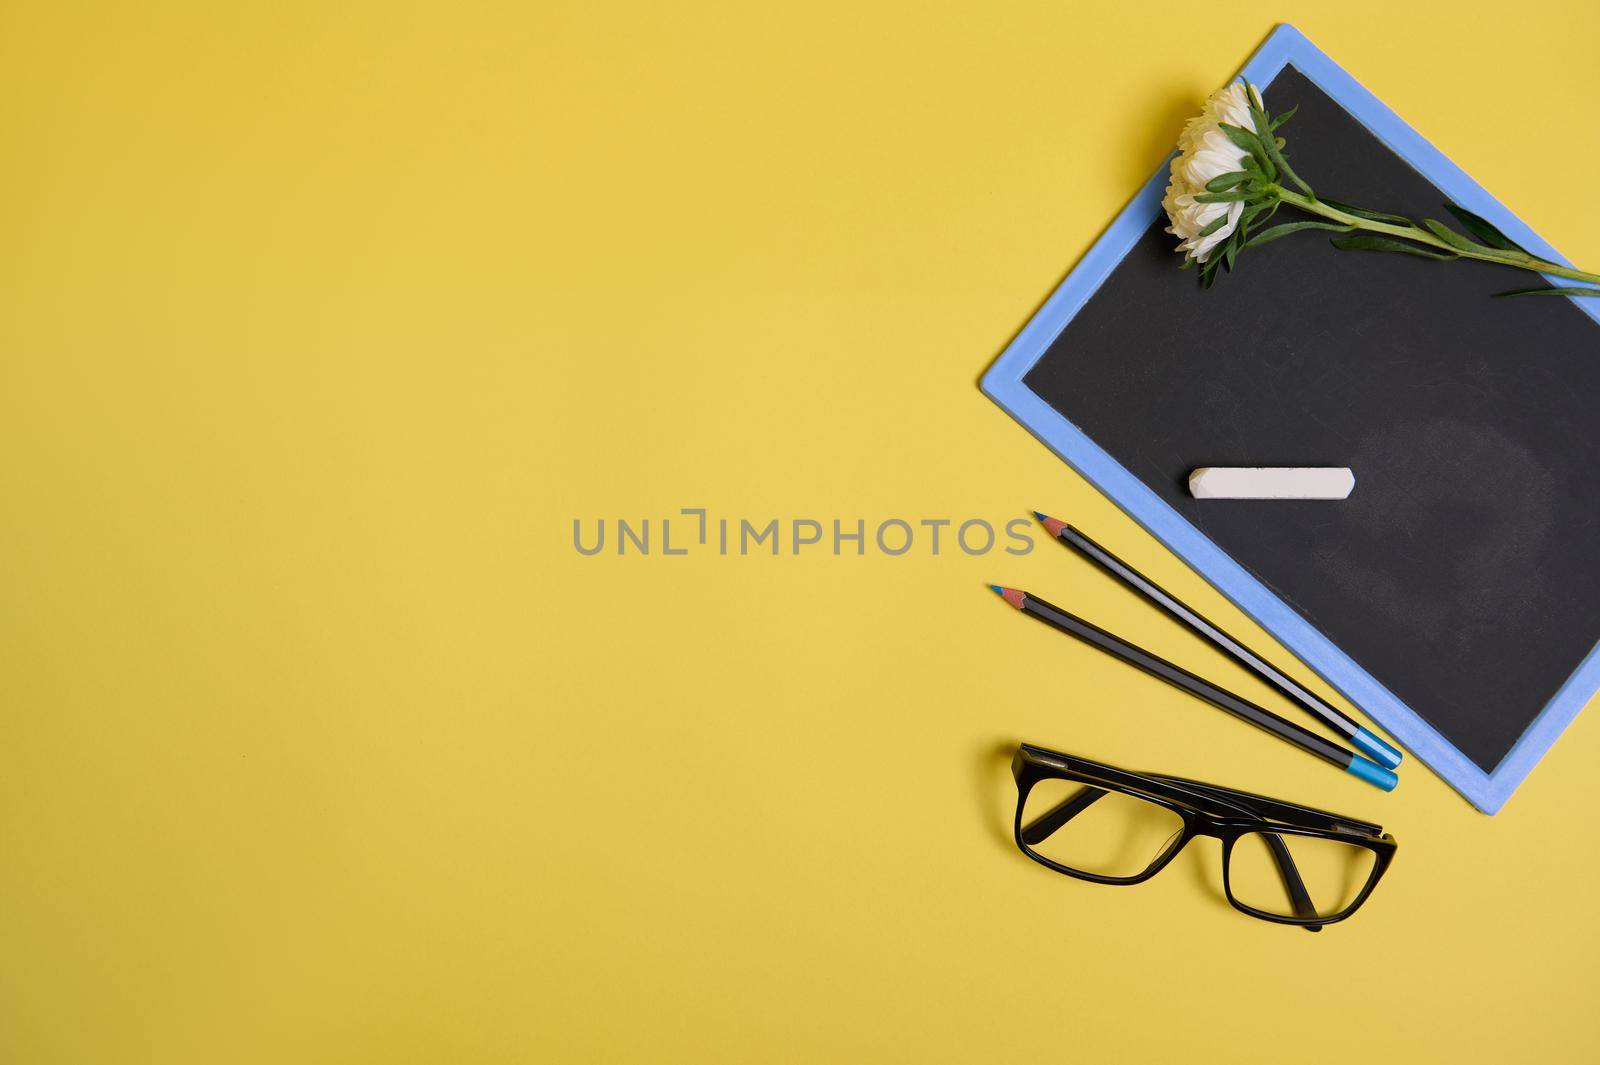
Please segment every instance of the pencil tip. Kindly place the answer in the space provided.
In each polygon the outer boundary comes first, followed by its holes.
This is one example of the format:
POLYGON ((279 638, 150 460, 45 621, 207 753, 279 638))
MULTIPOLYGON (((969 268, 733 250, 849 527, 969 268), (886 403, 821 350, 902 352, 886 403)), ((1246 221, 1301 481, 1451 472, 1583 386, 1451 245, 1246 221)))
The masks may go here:
POLYGON ((992 590, 1014 608, 1022 609, 1024 593, 1016 589, 990 584, 992 590))
POLYGON ((1033 511, 1035 516, 1052 536, 1059 536, 1061 529, 1065 527, 1066 523, 1038 511, 1033 511))

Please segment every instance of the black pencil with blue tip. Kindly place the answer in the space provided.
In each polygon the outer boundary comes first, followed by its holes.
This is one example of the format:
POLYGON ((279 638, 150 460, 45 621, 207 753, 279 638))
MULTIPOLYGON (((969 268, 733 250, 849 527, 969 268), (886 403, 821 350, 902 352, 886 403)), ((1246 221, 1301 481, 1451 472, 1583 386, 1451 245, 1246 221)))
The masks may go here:
POLYGON ((989 586, 1011 606, 1114 657, 1159 678, 1298 747, 1383 790, 1392 790, 1398 782, 1394 772, 1181 668, 1035 596, 1013 588, 989 586))
POLYGON ((1051 535, 1140 595, 1266 682, 1303 709, 1343 736, 1372 761, 1392 770, 1399 766, 1402 756, 1398 750, 1291 678, 1213 623, 1071 525, 1035 510, 1035 515, 1051 535))

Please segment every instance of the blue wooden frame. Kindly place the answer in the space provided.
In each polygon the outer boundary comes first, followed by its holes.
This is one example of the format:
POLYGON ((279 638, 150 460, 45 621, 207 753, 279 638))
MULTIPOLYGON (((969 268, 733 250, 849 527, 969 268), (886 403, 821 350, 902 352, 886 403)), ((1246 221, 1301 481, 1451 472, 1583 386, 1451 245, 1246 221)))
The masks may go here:
MULTIPOLYGON (((1589 653, 1491 774, 1487 773, 1090 439, 1025 385, 1023 378, 1159 215, 1169 167, 1165 161, 984 375, 982 390, 1138 522, 1483 812, 1496 813, 1600 685, 1600 645, 1589 653)), ((1289 63, 1458 204, 1487 219, 1522 246, 1551 262, 1568 262, 1293 27, 1280 24, 1239 73, 1263 89, 1289 63)), ((1600 300, 1574 300, 1587 313, 1600 322, 1600 300)))

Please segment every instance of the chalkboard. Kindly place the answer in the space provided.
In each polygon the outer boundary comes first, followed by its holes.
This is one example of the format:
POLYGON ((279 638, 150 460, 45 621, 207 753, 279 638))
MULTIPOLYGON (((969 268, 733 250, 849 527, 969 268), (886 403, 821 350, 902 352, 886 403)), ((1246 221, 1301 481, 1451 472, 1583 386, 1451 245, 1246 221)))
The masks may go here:
MULTIPOLYGON (((1022 386, 1086 440, 1125 477, 1107 488, 1157 532, 1179 528, 1200 569, 1231 594, 1253 583, 1237 600, 1266 624, 1293 615, 1289 644, 1395 735, 1491 813, 1555 734, 1497 780, 1509 756, 1560 695, 1579 706, 1596 685, 1583 673, 1600 639, 1600 322, 1567 298, 1491 299, 1492 293, 1543 284, 1536 274, 1475 263, 1441 263, 1394 254, 1336 250, 1315 230, 1250 250, 1208 291, 1201 291, 1157 216, 1138 229, 1055 333, 1018 374, 1022 386), (1352 497, 1340 502, 1196 501, 1186 491, 1189 471, 1206 466, 1350 466, 1357 480, 1352 497), (1125 492, 1130 477, 1147 492, 1125 492)), ((1296 169, 1326 196, 1418 217, 1449 218, 1442 205, 1463 190, 1442 190, 1300 69, 1291 55, 1265 86, 1270 111, 1300 108, 1284 131, 1296 169)))

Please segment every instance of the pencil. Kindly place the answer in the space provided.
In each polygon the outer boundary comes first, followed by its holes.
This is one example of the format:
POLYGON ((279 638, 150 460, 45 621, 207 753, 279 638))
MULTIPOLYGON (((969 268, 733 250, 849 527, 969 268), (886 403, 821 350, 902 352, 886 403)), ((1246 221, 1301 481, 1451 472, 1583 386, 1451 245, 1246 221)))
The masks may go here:
POLYGON ((1114 657, 1159 678, 1314 755, 1385 791, 1394 789, 1398 780, 1392 771, 1173 664, 1031 594, 1016 589, 993 585, 989 586, 1011 606, 1114 657))
POLYGON ((1398 750, 1283 673, 1266 660, 1074 527, 1057 519, 1036 511, 1035 515, 1053 536, 1206 640, 1219 650, 1255 674, 1303 709, 1346 738, 1367 757, 1389 769, 1397 768, 1403 758, 1398 750))

